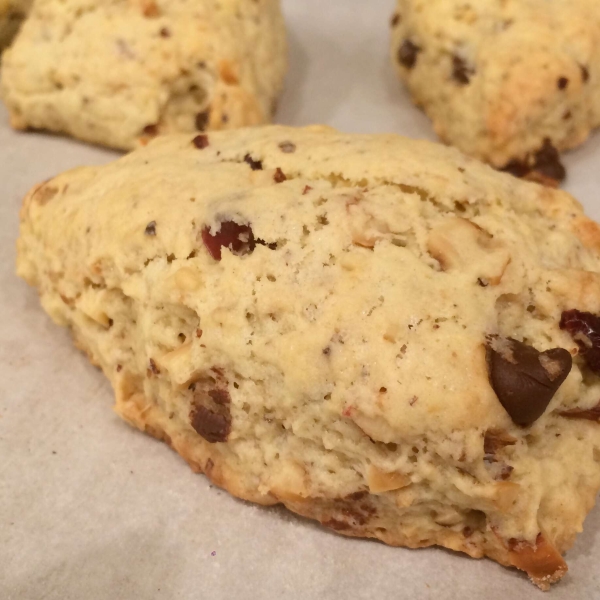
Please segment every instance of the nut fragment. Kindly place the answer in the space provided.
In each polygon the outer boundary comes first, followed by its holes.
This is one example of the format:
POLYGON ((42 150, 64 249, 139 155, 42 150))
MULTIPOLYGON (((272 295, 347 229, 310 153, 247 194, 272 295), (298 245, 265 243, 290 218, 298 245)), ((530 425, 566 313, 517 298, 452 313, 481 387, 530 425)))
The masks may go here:
POLYGON ((509 252, 495 242, 491 235, 472 221, 458 217, 453 217, 444 220, 430 231, 427 244, 428 250, 432 257, 436 259, 444 271, 473 269, 477 271, 474 275, 474 282, 479 279, 487 285, 499 285, 511 260, 509 252))
POLYGON ((534 544, 525 541, 509 540, 509 559, 512 565, 526 572, 533 582, 542 590, 548 590, 551 584, 561 579, 566 573, 568 568, 563 558, 553 545, 540 532, 534 544))
POLYGON ((398 472, 386 472, 381 470, 376 467, 371 465, 367 471, 367 480, 369 487, 371 493, 376 494, 400 489, 409 485, 411 482, 410 478, 405 474, 398 472))

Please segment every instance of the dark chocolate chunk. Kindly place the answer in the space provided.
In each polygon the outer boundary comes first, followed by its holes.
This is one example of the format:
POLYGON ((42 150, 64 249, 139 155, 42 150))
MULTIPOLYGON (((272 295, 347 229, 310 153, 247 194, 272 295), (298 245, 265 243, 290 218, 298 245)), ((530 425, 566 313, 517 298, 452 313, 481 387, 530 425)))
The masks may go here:
POLYGON ((563 90, 567 88, 569 83, 569 82, 568 78, 564 77, 560 77, 557 82, 558 89, 563 90))
POLYGON ((208 110, 197 114, 195 120, 195 126, 198 131, 205 131, 209 121, 210 113, 208 110))
POLYGON ((272 250, 276 250, 277 248, 277 243, 275 242, 269 243, 264 240, 260 238, 256 238, 255 241, 256 245, 261 245, 266 247, 272 250))
POLYGON ((145 229, 145 235, 152 236, 156 236, 156 222, 154 221, 150 221, 152 222, 148 223, 145 229))
POLYGON ((541 353, 533 347, 511 338, 492 338, 487 347, 487 358, 490 382, 499 400, 513 421, 518 425, 525 427, 530 425, 542 416, 554 395, 571 370, 572 360, 570 353, 565 349, 555 348, 541 353))
POLYGON ((600 401, 597 405, 591 408, 587 409, 578 408, 561 411, 558 414, 563 417, 575 419, 583 419, 593 421, 600 423, 600 401))
POLYGON ((512 175, 518 178, 524 178, 531 172, 531 168, 526 162, 518 160, 511 160, 506 166, 501 170, 512 175))
POLYGON ((231 429, 231 415, 214 412, 202 405, 192 407, 190 414, 190 421, 192 426, 197 433, 210 443, 226 442, 231 429))
POLYGON ((284 141, 279 144, 279 146, 280 150, 285 153, 291 153, 295 152, 296 148, 296 146, 293 142, 289 141, 284 141))
POLYGON ((263 168, 262 162, 259 160, 253 160, 249 153, 244 156, 244 161, 248 164, 253 171, 260 170, 264 169, 263 168))
POLYGON ((560 161, 560 155, 549 139, 545 139, 544 143, 541 149, 535 154, 534 171, 551 180, 558 182, 562 181, 566 177, 566 172, 564 167, 560 161))
POLYGON ((192 141, 192 142, 197 149, 203 149, 209 146, 209 140, 208 136, 204 134, 200 134, 195 137, 192 141))
POLYGON ((560 324, 560 329, 567 330, 579 348, 579 352, 583 357, 590 369, 600 375, 600 316, 587 312, 572 309, 562 313, 560 324))
POLYGON ((408 69, 412 69, 416 64, 419 52, 421 52, 421 48, 410 40, 405 40, 402 44, 398 50, 397 56, 398 62, 408 69))
POLYGON ((455 81, 461 85, 465 85, 469 84, 471 76, 474 74, 474 69, 468 65, 465 60, 458 56, 454 55, 453 58, 453 70, 452 75, 455 81))
POLYGON ((520 160, 514 160, 507 164, 502 170, 520 178, 524 178, 538 182, 547 185, 556 185, 566 177, 566 171, 560 160, 560 156, 557 150, 552 144, 550 140, 546 138, 543 145, 536 153, 522 161, 520 160))
POLYGON ((155 124, 151 124, 144 127, 143 132, 146 135, 150 136, 154 136, 158 135, 158 126, 155 124))
POLYGON ((241 225, 232 221, 225 221, 220 224, 220 229, 211 235, 209 227, 204 227, 202 231, 202 238, 203 242, 211 256, 216 260, 221 260, 221 247, 228 247, 235 255, 243 255, 252 253, 256 245, 254 235, 250 225, 241 225))
POLYGON ((282 170, 278 167, 275 172, 273 178, 276 183, 281 183, 285 181, 287 179, 285 175, 282 170))

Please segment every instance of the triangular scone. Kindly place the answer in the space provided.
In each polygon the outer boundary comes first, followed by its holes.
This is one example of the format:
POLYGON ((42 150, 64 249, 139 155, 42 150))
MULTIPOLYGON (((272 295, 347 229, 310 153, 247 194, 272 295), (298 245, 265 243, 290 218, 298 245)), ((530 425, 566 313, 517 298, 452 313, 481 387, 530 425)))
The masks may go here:
POLYGON ((414 100, 431 118, 437 133, 443 140, 474 156, 517 175, 555 186, 566 175, 557 152, 581 145, 593 128, 600 125, 600 2, 595 0, 481 0, 466 2, 462 0, 397 0, 397 9, 392 18, 392 58, 400 76, 406 83, 414 100))
POLYGON ((558 579, 567 571, 561 553, 571 546, 600 487, 599 359, 597 315, 600 311, 600 231, 568 194, 517 180, 443 146, 391 136, 344 135, 327 128, 267 127, 194 136, 166 136, 107 166, 75 169, 34 188, 23 202, 17 272, 39 290, 43 306, 56 322, 70 327, 77 343, 115 386, 117 412, 135 426, 167 442, 196 469, 238 497, 263 504, 280 503, 345 535, 375 537, 389 544, 418 547, 436 544, 524 569, 541 588, 558 579))
POLYGON ((225 129, 266 123, 271 120, 286 69, 286 35, 279 0, 111 0, 38 0, 12 46, 3 55, 1 92, 9 111, 12 126, 19 129, 33 128, 67 134, 85 141, 124 150, 132 149, 160 134, 225 129))

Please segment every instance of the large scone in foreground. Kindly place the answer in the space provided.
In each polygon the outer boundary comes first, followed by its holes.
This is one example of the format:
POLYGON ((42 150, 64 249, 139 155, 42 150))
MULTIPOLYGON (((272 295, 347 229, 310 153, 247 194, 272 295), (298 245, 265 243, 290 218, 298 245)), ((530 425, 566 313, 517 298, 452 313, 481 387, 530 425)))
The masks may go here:
POLYGON ((432 119, 436 131, 442 139, 472 155, 515 174, 549 183, 557 183, 565 174, 556 150, 566 150, 582 143, 594 127, 600 126, 600 2, 596 0, 397 0, 397 8, 392 20, 392 57, 399 75, 406 83, 414 99, 432 119))
POLYGON ((279 0, 47 0, 37 0, 12 47, 3 54, 1 90, 13 127, 43 129, 66 134, 86 141, 128 151, 158 134, 223 129, 266 123, 271 120, 286 68, 286 36, 279 0))
POLYGON ((569 195, 498 173, 452 149, 393 136, 348 136, 329 129, 270 127, 196 136, 166 136, 108 166, 73 170, 34 188, 24 201, 17 272, 39 290, 43 306, 56 322, 70 327, 77 343, 103 370, 116 389, 116 411, 130 423, 172 445, 191 465, 237 496, 263 504, 281 503, 344 534, 376 537, 390 544, 417 547, 435 544, 523 569, 543 588, 567 571, 560 553, 572 545, 600 485, 600 446, 598 358, 592 313, 600 313, 600 232, 569 195))

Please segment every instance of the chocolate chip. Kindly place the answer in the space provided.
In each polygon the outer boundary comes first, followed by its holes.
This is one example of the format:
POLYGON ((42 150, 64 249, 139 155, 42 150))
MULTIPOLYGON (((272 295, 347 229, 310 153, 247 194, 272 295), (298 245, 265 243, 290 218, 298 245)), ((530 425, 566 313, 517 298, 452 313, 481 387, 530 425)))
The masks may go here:
POLYGON ((506 166, 501 169, 502 171, 510 174, 518 178, 524 178, 531 172, 531 168, 526 162, 517 160, 511 160, 506 166))
POLYGON ((591 408, 587 409, 577 408, 558 412, 559 416, 560 415, 567 418, 578 419, 583 419, 593 421, 600 423, 600 402, 597 405, 591 408))
POLYGON ((156 222, 154 221, 150 221, 152 222, 148 223, 145 229, 145 235, 152 236, 156 236, 156 222))
POLYGON ((272 250, 276 250, 277 248, 277 243, 275 242, 269 243, 264 240, 260 238, 255 238, 256 245, 261 245, 266 247, 272 250))
POLYGON ((562 313, 561 319, 559 325, 561 329, 566 330, 577 344, 579 348, 579 352, 583 357, 590 369, 600 375, 600 316, 587 312, 572 309, 562 313))
POLYGON ((289 141, 284 141, 280 143, 279 142, 279 147, 282 152, 287 153, 291 153, 295 152, 296 148, 296 146, 293 142, 289 141))
POLYGON ((280 168, 277 168, 274 174, 273 178, 276 183, 280 183, 285 182, 287 178, 283 172, 280 168))
POLYGON ((169 29, 166 27, 162 27, 164 28, 161 28, 159 33, 161 37, 166 38, 167 38, 171 37, 171 33, 169 29))
POLYGON ((524 178, 547 185, 556 185, 566 177, 566 171, 560 160, 560 156, 557 150, 552 144, 550 140, 546 138, 541 148, 531 156, 531 155, 524 160, 514 160, 507 164, 502 170, 520 178, 524 178))
POLYGON ((582 80, 585 84, 588 82, 590 78, 590 74, 588 68, 583 65, 580 65, 582 80))
POLYGON ((208 110, 197 114, 195 118, 195 126, 198 131, 205 131, 209 121, 210 116, 210 112, 208 110))
POLYGON ((262 162, 259 160, 253 160, 249 153, 244 156, 244 161, 248 164, 253 171, 260 170, 264 169, 263 168, 262 162))
POLYGON ((210 255, 217 261, 221 260, 221 247, 228 247, 235 255, 245 255, 253 252, 256 244, 252 228, 248 225, 241 225, 232 221, 225 221, 220 224, 220 229, 211 235, 209 227, 204 227, 202 231, 202 240, 210 255))
POLYGON ((465 85, 469 84, 471 76, 474 74, 474 69, 468 66, 467 62, 459 56, 453 55, 453 70, 452 75, 455 81, 461 85, 465 85))
POLYGON ((564 77, 560 77, 557 82, 558 89, 562 90, 566 89, 569 83, 569 82, 568 78, 564 77))
POLYGON ((401 17, 400 14, 396 13, 392 16, 391 21, 391 27, 395 27, 398 26, 401 21, 401 17))
POLYGON ((158 135, 158 126, 155 124, 151 124, 144 127, 143 132, 146 135, 150 136, 154 136, 158 135))
POLYGON ((408 69, 412 69, 416 64, 419 52, 421 52, 421 48, 410 40, 405 40, 402 44, 398 50, 397 56, 398 62, 408 69))
POLYGON ((570 353, 565 349, 555 348, 541 353, 533 347, 513 339, 491 338, 487 346, 487 358, 490 382, 499 400, 513 421, 520 426, 529 426, 542 416, 553 397, 571 370, 572 360, 570 353))
POLYGON ((204 134, 200 134, 195 137, 192 141, 192 142, 197 149, 204 149, 209 146, 209 140, 208 136, 204 134))
POLYGON ((549 139, 545 139, 543 146, 535 155, 534 171, 535 171, 550 179, 558 182, 563 180, 567 174, 564 167, 560 161, 560 155, 549 139))
POLYGON ((210 443, 226 442, 231 429, 231 415, 214 412, 204 406, 200 405, 192 408, 190 415, 190 421, 192 426, 197 433, 210 443))

